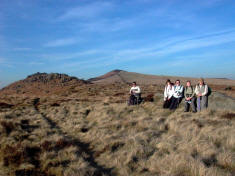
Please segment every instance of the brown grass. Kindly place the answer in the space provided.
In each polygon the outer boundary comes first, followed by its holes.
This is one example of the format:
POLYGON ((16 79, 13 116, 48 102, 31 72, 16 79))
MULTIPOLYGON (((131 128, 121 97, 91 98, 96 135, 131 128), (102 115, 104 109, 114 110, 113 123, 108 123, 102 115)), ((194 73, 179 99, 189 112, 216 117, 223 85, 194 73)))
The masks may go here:
POLYGON ((183 102, 176 111, 162 110, 162 90, 157 86, 143 86, 143 97, 155 98, 153 103, 147 101, 137 106, 127 106, 126 102, 128 95, 123 92, 128 92, 129 87, 112 84, 107 86, 101 85, 97 87, 90 84, 86 91, 76 87, 66 96, 59 96, 41 97, 36 101, 35 97, 14 97, 15 101, 5 95, 4 102, 14 103, 14 107, 0 112, 0 171, 5 175, 67 176, 88 175, 131 175, 136 176, 140 175, 153 176, 233 176, 235 172, 235 121, 234 100, 219 93, 214 93, 209 98, 209 109, 196 114, 183 112, 183 102))

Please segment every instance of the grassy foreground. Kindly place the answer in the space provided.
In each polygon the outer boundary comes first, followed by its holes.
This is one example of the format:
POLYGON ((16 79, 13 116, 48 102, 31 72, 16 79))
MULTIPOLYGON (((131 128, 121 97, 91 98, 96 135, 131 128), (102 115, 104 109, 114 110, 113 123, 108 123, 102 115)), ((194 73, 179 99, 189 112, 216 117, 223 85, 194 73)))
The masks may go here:
POLYGON ((196 114, 183 112, 183 104, 174 112, 162 109, 162 103, 161 94, 155 94, 155 102, 146 102, 138 106, 127 106, 125 102, 115 101, 111 98, 102 98, 102 101, 81 101, 81 99, 71 99, 67 101, 59 101, 58 98, 25 100, 25 103, 10 109, 2 109, 0 113, 0 176, 12 175, 61 176, 106 175, 121 175, 125 176, 130 175, 137 176, 141 175, 152 176, 231 176, 235 175, 235 117, 234 100, 219 94, 214 93, 210 99, 211 100, 210 109, 204 111, 196 114))

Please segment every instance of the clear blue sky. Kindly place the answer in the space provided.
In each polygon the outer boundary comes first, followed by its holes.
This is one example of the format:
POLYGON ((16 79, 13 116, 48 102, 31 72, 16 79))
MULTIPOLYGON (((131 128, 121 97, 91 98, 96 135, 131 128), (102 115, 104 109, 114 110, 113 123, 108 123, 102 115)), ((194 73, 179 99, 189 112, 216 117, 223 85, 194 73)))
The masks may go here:
POLYGON ((121 69, 129 71, 161 75, 173 75, 199 77, 225 77, 235 79, 235 0, 229 0, 116 0, 98 1, 92 0, 0 0, 0 88, 14 81, 24 78, 28 75, 37 72, 55 72, 64 73, 86 79, 100 75, 114 69, 121 69))

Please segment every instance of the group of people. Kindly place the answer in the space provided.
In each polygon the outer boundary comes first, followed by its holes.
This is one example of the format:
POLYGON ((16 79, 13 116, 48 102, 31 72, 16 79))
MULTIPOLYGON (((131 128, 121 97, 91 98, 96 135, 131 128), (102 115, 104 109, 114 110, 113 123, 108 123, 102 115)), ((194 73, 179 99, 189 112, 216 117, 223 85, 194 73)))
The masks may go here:
MULTIPOLYGON (((199 82, 196 86, 192 86, 191 81, 187 81, 185 88, 182 84, 181 86, 180 80, 176 80, 174 85, 170 80, 165 81, 167 82, 166 83, 164 91, 164 99, 163 108, 169 108, 170 110, 174 110, 178 107, 184 97, 185 99, 185 106, 184 111, 188 113, 191 105, 192 111, 193 112, 198 112, 208 107, 208 95, 210 94, 209 89, 207 84, 205 84, 204 79, 200 78, 199 82)), ((136 82, 133 82, 130 91, 131 96, 130 97, 129 101, 129 105, 139 104, 141 101, 141 92, 140 87, 136 85, 136 82)))
POLYGON ((176 80, 175 84, 171 83, 171 81, 167 80, 164 92, 164 101, 163 108, 168 108, 172 110, 176 109, 184 97, 185 99, 185 112, 188 112, 191 105, 191 107, 193 112, 201 111, 202 110, 207 108, 208 104, 208 92, 209 94, 207 83, 206 85, 203 78, 201 78, 198 83, 195 87, 191 85, 191 81, 187 81, 185 87, 184 87, 180 84, 180 80, 176 80))

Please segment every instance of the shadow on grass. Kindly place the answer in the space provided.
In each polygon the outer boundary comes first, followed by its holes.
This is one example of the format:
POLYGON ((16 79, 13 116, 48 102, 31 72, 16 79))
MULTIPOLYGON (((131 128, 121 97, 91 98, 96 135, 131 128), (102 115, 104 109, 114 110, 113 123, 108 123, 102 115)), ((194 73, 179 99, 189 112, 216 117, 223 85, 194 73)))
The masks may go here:
POLYGON ((39 99, 35 100, 38 102, 34 103, 35 110, 39 112, 42 116, 44 120, 46 120, 52 129, 56 129, 57 130, 59 134, 63 136, 64 137, 55 143, 57 144, 52 147, 56 150, 61 149, 68 146, 75 146, 77 149, 77 153, 76 151, 77 156, 82 156, 82 153, 84 153, 88 156, 87 157, 83 159, 88 162, 90 166, 96 169, 94 175, 99 176, 100 174, 100 176, 104 174, 111 176, 116 175, 112 172, 113 168, 105 168, 105 167, 98 164, 95 160, 94 156, 94 152, 91 150, 90 149, 90 144, 88 143, 83 142, 71 136, 64 132, 63 131, 57 124, 58 123, 54 122, 50 117, 49 118, 46 114, 42 113, 37 105, 39 104, 39 99))

